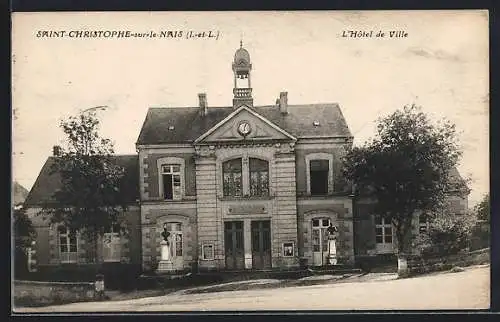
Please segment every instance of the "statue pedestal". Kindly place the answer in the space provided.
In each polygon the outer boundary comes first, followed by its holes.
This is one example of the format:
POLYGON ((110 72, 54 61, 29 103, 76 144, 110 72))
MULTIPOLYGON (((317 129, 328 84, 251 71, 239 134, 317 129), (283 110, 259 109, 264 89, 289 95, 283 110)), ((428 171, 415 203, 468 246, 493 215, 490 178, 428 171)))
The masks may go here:
POLYGON ((175 270, 174 267, 173 263, 171 259, 171 251, 170 246, 167 242, 163 240, 160 244, 161 246, 161 259, 158 265, 158 267, 156 271, 159 273, 171 272, 175 270))
POLYGON ((328 240, 329 246, 328 263, 331 265, 337 265, 337 261, 336 246, 336 240, 332 239, 328 240))

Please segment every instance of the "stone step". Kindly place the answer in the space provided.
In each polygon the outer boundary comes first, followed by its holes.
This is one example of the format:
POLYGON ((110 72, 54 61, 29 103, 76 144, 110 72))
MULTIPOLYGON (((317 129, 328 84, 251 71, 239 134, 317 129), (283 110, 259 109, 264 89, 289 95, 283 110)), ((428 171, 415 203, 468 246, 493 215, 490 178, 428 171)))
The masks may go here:
POLYGON ((308 271, 313 275, 329 275, 358 274, 363 273, 363 270, 359 268, 356 268, 348 266, 341 267, 341 265, 336 265, 336 267, 316 268, 309 268, 308 271))

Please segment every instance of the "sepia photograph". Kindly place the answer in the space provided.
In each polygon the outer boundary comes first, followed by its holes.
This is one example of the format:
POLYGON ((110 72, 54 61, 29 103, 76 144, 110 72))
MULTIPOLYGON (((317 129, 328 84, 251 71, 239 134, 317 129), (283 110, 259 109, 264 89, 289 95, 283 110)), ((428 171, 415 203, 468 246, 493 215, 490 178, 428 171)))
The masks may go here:
POLYGON ((489 17, 488 10, 365 11, 107 12, 13 12, 12 17, 12 124, 11 301, 13 313, 88 313, 284 311, 355 311, 486 310, 490 308, 489 17))

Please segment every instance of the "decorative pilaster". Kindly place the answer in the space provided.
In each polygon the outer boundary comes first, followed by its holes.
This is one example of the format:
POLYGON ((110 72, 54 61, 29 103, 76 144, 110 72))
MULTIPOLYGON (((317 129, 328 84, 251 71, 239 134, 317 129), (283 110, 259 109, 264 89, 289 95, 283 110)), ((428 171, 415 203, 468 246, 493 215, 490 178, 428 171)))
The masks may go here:
POLYGON ((56 225, 51 224, 49 227, 48 232, 49 238, 48 243, 49 241, 49 263, 52 264, 58 264, 59 262, 59 255, 57 230, 56 225))
MULTIPOLYGON (((196 179, 197 201, 197 216, 198 238, 198 245, 208 242, 219 241, 218 233, 223 227, 217 212, 217 196, 216 173, 215 147, 201 146, 203 147, 196 147, 196 179)), ((216 260, 209 260, 199 261, 199 266, 210 267, 217 267, 216 260)), ((214 244, 214 253, 217 255, 223 253, 221 241, 214 244)))

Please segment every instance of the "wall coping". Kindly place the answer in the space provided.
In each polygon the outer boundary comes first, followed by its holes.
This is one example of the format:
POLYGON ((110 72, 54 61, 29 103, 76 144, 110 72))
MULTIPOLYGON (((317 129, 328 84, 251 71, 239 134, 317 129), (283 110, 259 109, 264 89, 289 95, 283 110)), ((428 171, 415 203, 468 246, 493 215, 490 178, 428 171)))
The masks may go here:
POLYGON ((40 281, 20 280, 14 280, 14 285, 17 284, 33 284, 43 286, 92 286, 95 284, 92 282, 64 282, 44 281, 40 281))

